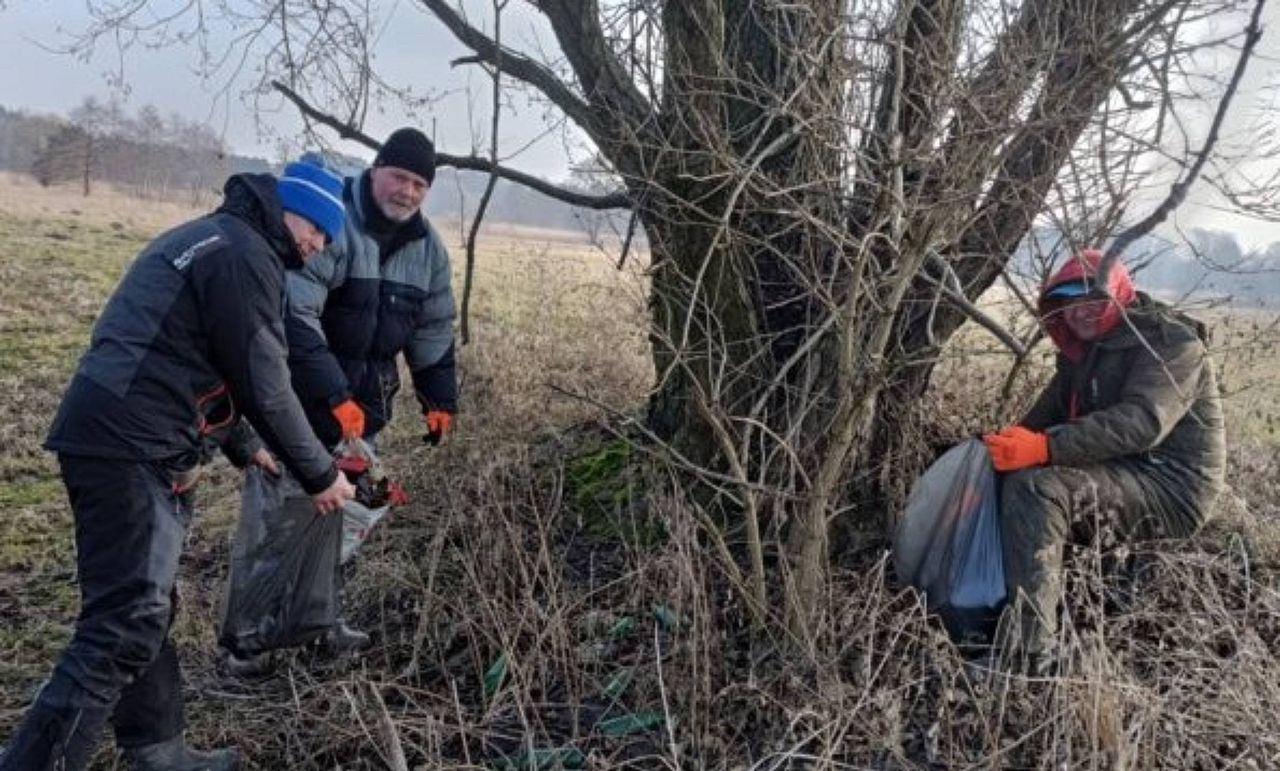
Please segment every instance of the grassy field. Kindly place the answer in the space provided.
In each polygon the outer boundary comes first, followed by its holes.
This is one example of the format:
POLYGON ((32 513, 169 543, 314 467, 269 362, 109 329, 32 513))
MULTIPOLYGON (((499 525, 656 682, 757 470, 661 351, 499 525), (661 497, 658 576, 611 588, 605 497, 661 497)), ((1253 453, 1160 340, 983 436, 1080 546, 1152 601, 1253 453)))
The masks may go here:
MULTIPOLYGON (((1089 563, 1073 562, 1073 669, 1060 679, 983 681, 972 677, 938 626, 926 619, 913 597, 887 584, 883 561, 837 575, 832 598, 838 608, 820 657, 800 663, 750 639, 685 505, 643 491, 662 489, 631 463, 630 449, 601 428, 602 404, 621 413, 638 409, 653 379, 646 341, 643 266, 614 269, 615 256, 559 235, 498 230, 485 241, 477 262, 471 344, 461 349, 462 410, 456 437, 440 449, 423 446, 415 407, 405 396, 382 449, 414 503, 395 512, 368 543, 349 584, 349 620, 374 634, 375 648, 360 661, 333 663, 304 650, 287 656, 271 678, 246 682, 226 675, 215 647, 219 601, 238 504, 238 475, 223 463, 200 488, 198 516, 179 578, 182 601, 174 632, 183 657, 191 735, 201 744, 235 742, 263 769, 502 768, 1280 768, 1280 597, 1280 472, 1276 429, 1279 361, 1269 320, 1252 314, 1215 315, 1230 417, 1232 486, 1215 522, 1196 541, 1156 555, 1143 593, 1116 609, 1089 563)), ((179 205, 146 203, 102 192, 85 200, 73 189, 45 190, 19 178, 0 176, 0 507, 0 737, 6 737, 70 631, 76 607, 69 514, 53 460, 39 445, 100 305, 137 250, 155 233, 196 213, 179 205)), ((1034 366, 998 401, 1009 360, 981 332, 969 330, 956 341, 934 394, 940 434, 956 437, 1006 421, 1026 401, 1044 371, 1034 366)), ((107 741, 95 767, 118 764, 107 741)), ((464 252, 451 243, 458 288, 464 252)))

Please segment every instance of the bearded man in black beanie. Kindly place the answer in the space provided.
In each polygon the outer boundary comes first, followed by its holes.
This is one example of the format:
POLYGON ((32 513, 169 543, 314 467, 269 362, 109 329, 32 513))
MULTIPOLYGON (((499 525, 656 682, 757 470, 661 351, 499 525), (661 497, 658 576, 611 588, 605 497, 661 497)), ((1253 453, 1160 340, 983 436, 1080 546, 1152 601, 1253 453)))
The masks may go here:
POLYGON ((352 437, 373 440, 391 419, 392 398, 401 386, 395 356, 404 353, 429 433, 437 441, 450 431, 457 404, 453 323, 456 314, 448 254, 441 238, 420 212, 435 175, 435 151, 432 142, 416 128, 401 128, 389 136, 368 171, 345 180, 346 227, 343 236, 290 280, 287 326, 294 385, 318 435, 331 445, 352 437))
MULTIPOLYGON (((426 424, 428 439, 435 443, 451 431, 458 398, 454 353, 455 300, 452 292, 449 257, 442 240, 420 211, 435 176, 435 151, 431 140, 414 128, 400 128, 387 138, 369 169, 345 180, 343 196, 347 221, 341 237, 289 279, 286 324, 293 386, 316 433, 330 448, 345 439, 361 438, 372 442, 390 420, 393 398, 401 386, 396 356, 402 352, 411 371, 414 390, 426 424)), ((340 653, 365 647, 369 637, 339 621, 325 640, 331 650, 340 653)))

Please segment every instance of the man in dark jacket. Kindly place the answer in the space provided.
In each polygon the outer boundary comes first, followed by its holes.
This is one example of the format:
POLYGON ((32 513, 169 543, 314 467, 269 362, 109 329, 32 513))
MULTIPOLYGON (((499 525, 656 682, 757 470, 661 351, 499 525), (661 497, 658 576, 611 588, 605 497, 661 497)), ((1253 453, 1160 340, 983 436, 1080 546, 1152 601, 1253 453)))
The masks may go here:
POLYGON ((354 492, 314 433, 290 387, 282 316, 285 268, 297 268, 342 231, 341 180, 323 167, 295 162, 278 181, 269 175, 237 175, 227 180, 223 205, 214 213, 161 235, 140 254, 104 309, 55 418, 46 446, 57 453, 76 523, 77 564, 82 603, 73 635, 0 762, 3 771, 85 768, 107 721, 134 771, 233 769, 239 762, 233 749, 200 754, 185 747, 178 657, 169 635, 178 562, 191 513, 189 491, 207 438, 245 416, 268 447, 307 490, 321 514, 337 510, 354 492))
POLYGON ((1044 327, 1058 349, 1056 374, 1019 425, 985 437, 997 471, 1002 472, 1001 517, 1009 605, 1002 620, 1000 636, 1007 650, 1028 656, 1027 665, 1044 671, 1054 660, 1063 550, 1073 530, 1096 533, 1103 526, 1122 538, 1136 540, 1189 537, 1204 523, 1224 482, 1225 438, 1221 400, 1202 325, 1135 290, 1128 271, 1119 263, 1109 271, 1107 292, 1098 291, 1094 280, 1102 254, 1090 249, 1068 263, 1044 286, 1038 309, 1044 327))

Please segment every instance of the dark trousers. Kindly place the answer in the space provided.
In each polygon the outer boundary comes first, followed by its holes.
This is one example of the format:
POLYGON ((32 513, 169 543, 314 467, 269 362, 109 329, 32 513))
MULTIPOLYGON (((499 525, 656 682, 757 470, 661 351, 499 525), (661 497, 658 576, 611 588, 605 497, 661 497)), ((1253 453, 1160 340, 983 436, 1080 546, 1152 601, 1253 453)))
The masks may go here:
POLYGON ((1001 624, 1000 636, 1004 647, 1035 657, 1052 657, 1058 626, 1058 606, 1062 598, 1062 568, 1066 543, 1090 539, 1103 532, 1125 542, 1191 536, 1201 523, 1162 501, 1154 476, 1135 464, 1112 463, 1080 468, 1050 466, 1008 473, 1002 479, 1000 512, 1008 602, 1001 624))
POLYGON ((65 456, 59 458, 76 525, 76 546, 81 608, 72 638, 27 713, 0 764, 0 771, 78 770, 88 766, 102 728, 110 721, 119 747, 130 748, 164 741, 181 733, 184 724, 177 653, 168 635, 172 618, 177 565, 192 512, 186 495, 176 494, 166 473, 154 464, 65 456))

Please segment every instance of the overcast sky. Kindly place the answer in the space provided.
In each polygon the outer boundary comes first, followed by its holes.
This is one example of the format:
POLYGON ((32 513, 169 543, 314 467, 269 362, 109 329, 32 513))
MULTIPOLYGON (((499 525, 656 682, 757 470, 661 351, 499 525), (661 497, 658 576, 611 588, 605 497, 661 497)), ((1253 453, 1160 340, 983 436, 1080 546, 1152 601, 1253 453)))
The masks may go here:
MULTIPOLYGON (((386 18, 378 45, 376 65, 392 82, 413 83, 419 92, 434 92, 440 99, 417 124, 435 137, 441 150, 461 155, 475 150, 487 154, 488 79, 474 67, 450 68, 449 61, 469 53, 413 0, 384 0, 378 5, 386 18)), ((89 62, 45 49, 67 41, 66 31, 82 30, 88 22, 84 0, 0 0, 0 106, 65 114, 91 94, 105 99, 111 94, 103 74, 119 66, 111 49, 104 45, 89 62)), ((278 102, 278 108, 255 117, 236 93, 219 98, 221 82, 202 83, 194 72, 199 52, 172 48, 161 51, 132 50, 125 61, 125 74, 131 90, 124 103, 129 114, 148 103, 213 125, 233 151, 278 159, 275 136, 296 137, 301 123, 292 105, 278 102)), ((503 114, 503 148, 533 144, 509 162, 516 167, 556 181, 567 177, 570 160, 562 131, 545 134, 544 109, 516 96, 520 115, 503 114)), ((1236 101, 1226 141, 1244 147, 1254 142, 1250 132, 1262 112, 1280 110, 1280 98, 1273 89, 1277 82, 1276 52, 1280 52, 1280 7, 1269 7, 1260 57, 1251 62, 1245 97, 1236 101)), ((1208 204, 1212 196, 1202 191, 1178 211, 1177 223, 1183 227, 1212 227, 1233 230, 1248 247, 1280 240, 1280 226, 1233 217, 1208 204)), ((504 22, 504 38, 523 50, 555 50, 553 39, 540 17, 523 3, 512 3, 504 22)), ((377 138, 410 121, 394 108, 385 114, 371 114, 365 129, 377 138)), ((355 143, 340 143, 335 148, 367 159, 370 154, 355 143)), ((169 7, 174 0, 157 0, 151 8, 169 7)), ((489 3, 472 3, 469 7, 486 8, 489 3)), ((1223 57, 1224 70, 1234 63, 1223 57)))
MULTIPOLYGON (((68 32, 85 28, 88 19, 83 0, 0 0, 0 105, 13 109, 66 114, 91 94, 105 100, 112 94, 105 75, 119 67, 111 45, 102 45, 89 62, 46 49, 65 44, 68 32)), ((442 26, 410 0, 388 0, 379 5, 387 13, 374 64, 393 82, 414 83, 418 92, 440 94, 440 100, 417 125, 429 133, 434 129, 440 149, 457 155, 471 152, 474 136, 481 137, 479 151, 488 154, 489 80, 475 67, 450 68, 449 61, 469 53, 442 26), (481 129, 473 133, 472 121, 481 129)), ((132 50, 123 63, 130 92, 123 101, 128 114, 147 104, 155 104, 164 115, 172 111, 213 125, 233 151, 276 159, 276 136, 297 136, 301 123, 293 106, 276 100, 280 109, 258 116, 267 133, 256 126, 251 109, 235 94, 223 99, 217 95, 222 82, 202 83, 196 72, 198 50, 174 48, 159 51, 132 50)), ((541 139, 511 163, 522 169, 552 179, 566 178, 568 161, 559 132, 541 139)), ((522 108, 523 115, 504 114, 503 147, 518 148, 546 132, 541 108, 522 108)), ((551 35, 535 28, 536 16, 515 4, 504 25, 508 39, 551 45, 551 35)), ((379 138, 409 121, 394 108, 386 114, 371 113, 364 129, 379 138)), ((353 155, 370 157, 360 145, 348 142, 334 147, 353 155)), ((250 84, 243 78, 239 90, 250 84)))

